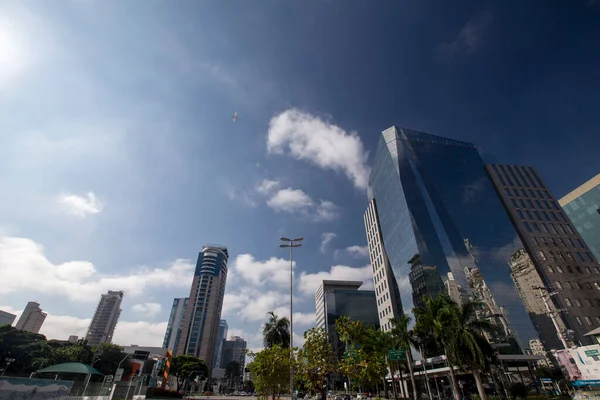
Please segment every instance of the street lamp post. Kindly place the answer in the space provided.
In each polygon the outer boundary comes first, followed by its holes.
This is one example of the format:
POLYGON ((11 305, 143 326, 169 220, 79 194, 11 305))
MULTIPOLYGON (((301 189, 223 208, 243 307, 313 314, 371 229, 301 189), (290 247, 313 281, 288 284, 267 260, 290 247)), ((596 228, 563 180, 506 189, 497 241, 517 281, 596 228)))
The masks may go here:
POLYGON ((293 270, 292 251, 294 247, 300 247, 303 237, 299 237, 294 239, 290 239, 285 237, 281 237, 280 240, 285 243, 278 244, 280 248, 290 248, 290 388, 291 400, 295 399, 294 398, 294 393, 293 370, 293 270))

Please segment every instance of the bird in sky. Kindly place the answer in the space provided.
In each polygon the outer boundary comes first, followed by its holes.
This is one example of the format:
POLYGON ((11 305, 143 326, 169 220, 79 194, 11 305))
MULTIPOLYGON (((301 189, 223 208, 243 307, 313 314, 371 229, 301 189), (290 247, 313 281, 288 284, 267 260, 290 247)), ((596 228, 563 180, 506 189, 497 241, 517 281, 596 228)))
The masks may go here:
POLYGON ((236 122, 239 117, 238 116, 237 110, 232 116, 232 119, 234 123, 236 122))

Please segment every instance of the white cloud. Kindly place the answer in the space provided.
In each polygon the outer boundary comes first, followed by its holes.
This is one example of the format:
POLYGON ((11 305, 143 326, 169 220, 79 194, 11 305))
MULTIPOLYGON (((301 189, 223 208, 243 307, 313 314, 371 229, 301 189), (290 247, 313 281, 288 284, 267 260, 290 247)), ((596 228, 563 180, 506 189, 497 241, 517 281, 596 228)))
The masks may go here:
POLYGON ((161 303, 147 302, 146 303, 136 304, 132 306, 132 311, 147 317, 152 318, 158 315, 161 311, 161 303))
MULTIPOLYGON (((248 283, 254 286, 264 285, 267 282, 272 282, 279 286, 284 286, 289 285, 290 275, 290 264, 289 260, 273 257, 265 261, 258 261, 250 254, 242 254, 237 256, 233 263, 232 270, 239 275, 248 283)), ((293 262, 293 267, 295 267, 295 262, 293 262)))
POLYGON ((59 196, 58 200, 63 206, 68 213, 78 217, 83 218, 90 214, 98 214, 102 209, 103 205, 97 199, 95 194, 91 191, 86 194, 86 197, 80 196, 73 194, 64 194, 59 196))
POLYGON ((356 258, 369 258, 369 250, 368 246, 364 246, 354 245, 346 248, 345 251, 347 252, 351 255, 356 258))
POLYGON ((29 31, 25 25, 24 27, 18 17, 8 15, 4 10, 0 14, 0 92, 6 87, 14 82, 25 73, 32 63, 33 55, 29 43, 30 39, 26 36, 29 31))
POLYGON ((317 289, 322 283, 323 280, 337 280, 358 281, 362 281, 364 286, 362 289, 372 286, 372 281, 373 277, 372 273, 372 269, 370 265, 365 266, 361 268, 357 268, 341 265, 331 266, 330 271, 322 271, 310 274, 304 273, 301 274, 299 282, 299 290, 306 295, 314 295, 317 289))
POLYGON ((311 327, 315 325, 316 321, 316 317, 315 313, 294 313, 294 326, 306 326, 311 327))
POLYGON ((231 184, 225 184, 225 191, 229 199, 233 201, 238 201, 243 205, 249 207, 255 207, 258 205, 252 195, 242 190, 235 189, 231 184))
POLYGON ((338 208, 333 202, 326 200, 320 200, 316 202, 308 195, 300 189, 294 189, 290 188, 280 190, 273 194, 271 198, 267 201, 267 205, 277 212, 282 212, 291 213, 304 216, 315 221, 329 221, 333 220, 339 216, 338 208))
POLYGON ((459 51, 464 51, 465 54, 471 54, 478 50, 482 43, 484 35, 493 21, 493 15, 489 10, 485 10, 477 14, 464 25, 462 26, 455 39, 451 42, 442 44, 440 48, 443 53, 448 56, 452 56, 459 51))
POLYGON ((139 267, 124 273, 108 275, 99 273, 91 262, 83 261, 71 261, 59 264, 55 264, 46 258, 43 247, 32 240, 23 238, 0 236, 0 275, 11 285, 0 285, 0 294, 17 293, 23 291, 30 293, 40 293, 64 296, 73 301, 83 301, 96 302, 100 294, 110 290, 124 290, 127 296, 138 296, 153 288, 175 287, 189 289, 193 276, 194 265, 187 260, 180 259, 173 261, 167 268, 157 268, 139 267), (36 285, 31 285, 31 277, 36 277, 36 285))
POLYGON ((262 194, 267 194, 271 193, 276 189, 279 187, 279 182, 275 180, 271 180, 265 179, 256 187, 257 192, 261 193, 262 194))
POLYGON ((322 233, 321 240, 320 250, 323 254, 326 250, 328 245, 337 235, 334 233, 328 232, 322 233))
POLYGON ((269 153, 288 154, 297 159, 309 161, 321 168, 342 172, 353 182, 354 186, 360 189, 366 189, 368 182, 369 170, 367 166, 367 154, 360 138, 355 132, 348 132, 337 126, 323 120, 316 116, 294 109, 289 109, 272 118, 269 124, 267 146, 269 153))
POLYGON ((242 291, 235 293, 226 293, 223 308, 223 318, 227 315, 236 315, 245 320, 252 321, 265 321, 267 318, 267 312, 276 310, 280 307, 289 306, 289 293, 280 292, 273 290, 267 290, 251 287, 244 287, 242 291))
POLYGON ((313 206, 313 200, 305 193, 299 189, 294 189, 290 188, 280 190, 273 195, 267 202, 267 205, 277 211, 287 212, 291 213, 309 208, 313 206))

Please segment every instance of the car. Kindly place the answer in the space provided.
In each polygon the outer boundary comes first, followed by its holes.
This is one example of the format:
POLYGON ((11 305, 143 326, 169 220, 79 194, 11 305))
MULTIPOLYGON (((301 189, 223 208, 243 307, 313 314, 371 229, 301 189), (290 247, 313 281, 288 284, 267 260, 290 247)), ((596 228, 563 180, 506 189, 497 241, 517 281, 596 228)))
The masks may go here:
POLYGON ((342 395, 338 394, 336 394, 334 398, 334 400, 343 400, 342 395))
POLYGON ((357 393, 357 400, 366 400, 368 397, 366 393, 357 393))
POLYGON ((243 391, 238 394, 241 396, 246 396, 246 392, 244 391, 243 391))

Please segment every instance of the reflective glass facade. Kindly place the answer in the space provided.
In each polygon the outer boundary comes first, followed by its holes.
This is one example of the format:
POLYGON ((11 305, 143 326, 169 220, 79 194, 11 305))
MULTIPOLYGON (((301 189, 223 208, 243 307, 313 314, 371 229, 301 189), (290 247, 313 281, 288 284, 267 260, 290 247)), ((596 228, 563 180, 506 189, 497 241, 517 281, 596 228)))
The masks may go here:
POLYGON ((570 220, 587 245, 594 255, 597 260, 600 260, 600 174, 558 201, 559 202, 570 220))
POLYGON ((483 297, 489 302, 492 315, 500 314, 500 319, 507 324, 506 333, 515 337, 523 350, 530 340, 538 336, 511 278, 509 263, 511 255, 519 248, 523 246, 486 172, 480 153, 472 144, 405 129, 393 127, 383 132, 376 154, 370 178, 369 196, 376 199, 384 246, 398 285, 404 312, 409 314, 423 293, 436 294, 444 290, 444 281, 450 271, 459 285, 467 289, 475 281, 484 289, 483 297))

